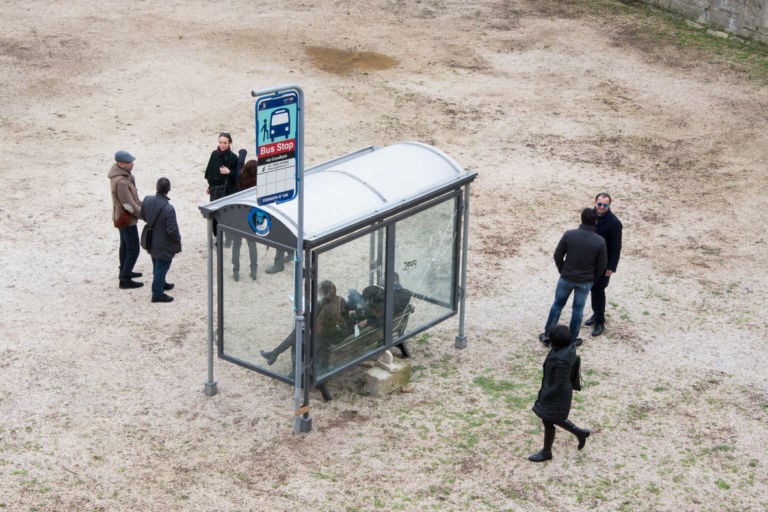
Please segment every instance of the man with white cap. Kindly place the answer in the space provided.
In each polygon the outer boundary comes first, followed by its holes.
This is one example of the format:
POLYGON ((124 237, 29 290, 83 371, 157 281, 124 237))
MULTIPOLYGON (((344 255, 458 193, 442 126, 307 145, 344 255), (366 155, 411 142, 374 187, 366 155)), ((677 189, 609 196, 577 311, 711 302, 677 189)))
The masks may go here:
POLYGON ((142 287, 143 283, 134 281, 133 278, 142 276, 133 270, 140 252, 139 236, 137 222, 141 212, 141 206, 132 172, 135 158, 128 151, 119 150, 114 155, 115 161, 108 173, 111 188, 113 225, 119 230, 120 238, 119 258, 120 262, 119 289, 129 289, 142 287))

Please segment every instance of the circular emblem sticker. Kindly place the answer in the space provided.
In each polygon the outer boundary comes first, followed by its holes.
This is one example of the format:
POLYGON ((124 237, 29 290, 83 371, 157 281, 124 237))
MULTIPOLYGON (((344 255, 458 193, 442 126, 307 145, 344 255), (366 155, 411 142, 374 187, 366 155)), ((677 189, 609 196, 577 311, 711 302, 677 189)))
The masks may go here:
POLYGON ((248 215, 248 221, 250 226, 254 233, 260 236, 264 236, 268 235, 271 229, 271 219, 268 213, 264 212, 264 211, 254 207, 250 211, 248 215))

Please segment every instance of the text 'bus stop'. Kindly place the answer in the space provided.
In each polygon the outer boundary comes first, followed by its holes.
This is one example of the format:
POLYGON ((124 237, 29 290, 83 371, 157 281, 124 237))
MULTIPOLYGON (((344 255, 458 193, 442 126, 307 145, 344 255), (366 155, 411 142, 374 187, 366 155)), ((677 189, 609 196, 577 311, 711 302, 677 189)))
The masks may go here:
MULTIPOLYGON (((334 376, 395 346, 406 356, 405 341, 457 313, 461 314, 456 347, 465 347, 463 328, 469 186, 478 174, 465 170, 440 150, 422 143, 404 142, 381 148, 369 147, 308 169, 304 174, 303 267, 303 300, 297 309, 293 303, 294 280, 290 270, 269 274, 259 271, 253 279, 236 279, 232 271, 243 259, 243 269, 252 264, 262 270, 280 251, 295 262, 299 221, 297 201, 259 205, 255 189, 245 190, 199 207, 208 221, 209 245, 209 377, 205 392, 215 395, 212 354, 216 339, 219 357, 279 380, 296 384, 294 368, 299 367, 308 384, 305 390, 318 386, 326 399, 331 398, 325 384, 334 376), (294 310, 303 311, 300 364, 296 365, 294 310), (337 312, 324 307, 331 286, 344 301, 331 302, 334 308, 345 302, 347 310, 337 312), (234 241, 230 249, 224 246, 224 236, 234 241)), ((308 411, 309 392, 305 391, 304 412, 308 411)))

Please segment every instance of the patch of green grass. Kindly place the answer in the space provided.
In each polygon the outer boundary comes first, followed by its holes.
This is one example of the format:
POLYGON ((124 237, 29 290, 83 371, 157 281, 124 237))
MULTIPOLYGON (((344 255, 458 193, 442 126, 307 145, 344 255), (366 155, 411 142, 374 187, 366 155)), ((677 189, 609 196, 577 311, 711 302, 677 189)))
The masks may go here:
POLYGON ((715 483, 720 489, 727 490, 731 488, 731 486, 726 482, 722 479, 717 479, 715 483))
POLYGON ((534 387, 529 381, 521 382, 514 382, 507 380, 497 380, 490 376, 480 376, 473 379, 473 384, 479 387, 483 393, 493 401, 497 401, 501 399, 514 410, 523 410, 530 406, 535 397, 534 387))
POLYGON ((331 475, 325 473, 314 471, 309 473, 310 477, 316 478, 320 480, 324 480, 335 481, 335 477, 331 475))
POLYGON ((646 487, 646 492, 653 494, 657 494, 655 495, 661 494, 661 490, 656 483, 652 482, 650 482, 646 487))
POLYGON ((576 487, 576 499, 578 503, 603 502, 607 500, 613 485, 611 481, 606 479, 595 480, 594 483, 587 483, 581 480, 578 487, 576 487))

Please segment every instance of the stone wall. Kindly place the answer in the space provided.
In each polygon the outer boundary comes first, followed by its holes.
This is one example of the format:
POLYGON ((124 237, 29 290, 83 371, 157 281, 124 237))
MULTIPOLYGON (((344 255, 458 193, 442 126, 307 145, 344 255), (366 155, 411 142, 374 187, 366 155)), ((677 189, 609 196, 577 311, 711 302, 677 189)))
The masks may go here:
POLYGON ((644 2, 679 14, 715 29, 745 38, 752 39, 768 44, 768 0, 643 0, 644 2))

